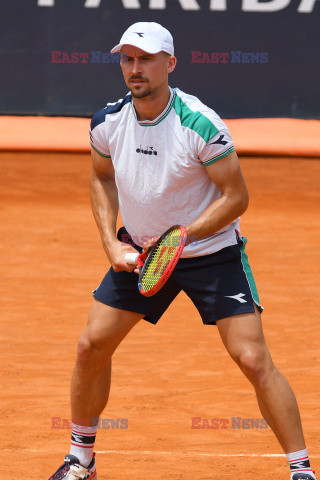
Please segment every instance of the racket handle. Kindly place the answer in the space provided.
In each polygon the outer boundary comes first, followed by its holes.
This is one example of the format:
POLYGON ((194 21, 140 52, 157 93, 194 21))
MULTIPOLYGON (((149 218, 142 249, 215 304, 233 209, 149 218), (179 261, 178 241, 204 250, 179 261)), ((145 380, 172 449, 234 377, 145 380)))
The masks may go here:
POLYGON ((125 255, 125 259, 126 263, 133 265, 135 265, 137 264, 137 260, 139 256, 139 253, 126 253, 125 255))

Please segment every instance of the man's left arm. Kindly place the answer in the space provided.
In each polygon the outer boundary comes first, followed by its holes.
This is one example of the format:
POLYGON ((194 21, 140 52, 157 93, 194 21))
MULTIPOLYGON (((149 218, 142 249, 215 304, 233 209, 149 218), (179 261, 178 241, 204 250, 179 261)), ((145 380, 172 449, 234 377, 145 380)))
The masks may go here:
POLYGON ((237 155, 235 150, 223 158, 210 165, 205 167, 211 179, 221 192, 221 197, 210 205, 198 218, 187 227, 187 231, 190 241, 198 240, 214 233, 222 228, 234 220, 246 211, 249 201, 248 193, 237 155))

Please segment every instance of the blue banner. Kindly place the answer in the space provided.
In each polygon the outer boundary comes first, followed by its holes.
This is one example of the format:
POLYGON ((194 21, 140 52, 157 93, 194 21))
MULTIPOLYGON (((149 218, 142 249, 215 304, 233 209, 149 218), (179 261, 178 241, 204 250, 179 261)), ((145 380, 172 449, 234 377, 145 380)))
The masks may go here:
POLYGON ((156 21, 168 28, 173 35, 178 62, 176 70, 170 75, 170 85, 195 95, 225 118, 272 117, 320 118, 320 64, 319 60, 320 36, 320 0, 76 0, 13 0, 0 3, 1 114, 90 116, 108 102, 113 102, 124 96, 127 90, 122 78, 118 55, 112 55, 108 52, 116 44, 127 27, 136 21, 156 21))

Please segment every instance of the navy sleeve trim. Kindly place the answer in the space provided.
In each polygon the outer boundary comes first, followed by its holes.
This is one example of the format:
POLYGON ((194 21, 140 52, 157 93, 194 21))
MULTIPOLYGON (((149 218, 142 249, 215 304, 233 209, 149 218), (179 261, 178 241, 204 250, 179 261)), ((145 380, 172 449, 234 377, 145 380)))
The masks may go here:
POLYGON ((125 105, 130 102, 132 97, 130 93, 123 99, 119 100, 119 101, 114 103, 110 103, 104 108, 98 111, 92 118, 90 127, 91 131, 97 126, 105 121, 105 116, 108 114, 116 113, 120 111, 123 107, 125 105))

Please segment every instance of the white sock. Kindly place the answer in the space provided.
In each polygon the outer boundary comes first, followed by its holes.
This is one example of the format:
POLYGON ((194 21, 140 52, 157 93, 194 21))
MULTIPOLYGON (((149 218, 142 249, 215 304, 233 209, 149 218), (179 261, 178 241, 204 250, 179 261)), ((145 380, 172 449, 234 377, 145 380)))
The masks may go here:
POLYGON ((97 426, 92 427, 86 426, 77 425, 72 422, 71 445, 70 453, 78 458, 81 465, 87 467, 90 463, 92 459, 93 455, 94 444, 97 430, 97 426))
POLYGON ((307 449, 304 449, 299 451, 286 454, 290 467, 291 476, 291 480, 293 479, 293 475, 301 473, 308 474, 312 479, 316 479, 316 478, 310 466, 310 464, 307 449))

